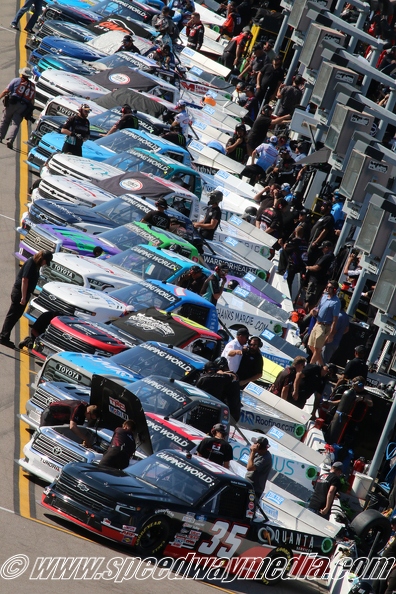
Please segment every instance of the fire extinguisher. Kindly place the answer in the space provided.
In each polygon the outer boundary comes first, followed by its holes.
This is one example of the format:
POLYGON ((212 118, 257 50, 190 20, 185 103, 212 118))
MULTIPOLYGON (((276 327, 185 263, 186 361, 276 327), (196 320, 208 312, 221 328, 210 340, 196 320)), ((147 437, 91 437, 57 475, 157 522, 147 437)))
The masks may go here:
POLYGON ((362 473, 364 471, 365 467, 365 458, 363 457, 359 457, 361 458, 356 459, 353 465, 353 468, 348 481, 350 489, 352 489, 352 485, 356 474, 358 472, 362 473))

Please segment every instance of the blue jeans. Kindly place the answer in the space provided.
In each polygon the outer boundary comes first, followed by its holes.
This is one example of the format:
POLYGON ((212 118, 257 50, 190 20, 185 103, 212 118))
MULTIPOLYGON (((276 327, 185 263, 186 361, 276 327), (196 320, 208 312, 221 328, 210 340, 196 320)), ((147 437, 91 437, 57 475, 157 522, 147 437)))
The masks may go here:
POLYGON ((42 11, 43 5, 43 0, 26 0, 24 6, 18 11, 13 20, 11 24, 17 26, 19 21, 25 13, 29 10, 32 5, 34 5, 34 9, 33 14, 29 20, 26 26, 27 29, 32 29, 36 23, 42 11))

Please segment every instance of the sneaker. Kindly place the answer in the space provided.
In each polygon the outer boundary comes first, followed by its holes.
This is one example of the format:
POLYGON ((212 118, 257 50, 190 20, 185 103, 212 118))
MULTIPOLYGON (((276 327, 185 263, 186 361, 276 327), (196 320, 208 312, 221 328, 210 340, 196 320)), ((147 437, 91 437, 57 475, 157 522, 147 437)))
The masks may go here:
POLYGON ((29 336, 28 336, 22 340, 18 345, 19 350, 20 349, 22 349, 26 346, 29 350, 30 349, 33 347, 33 339, 29 336))
POLYGON ((12 23, 11 22, 10 27, 18 31, 20 30, 17 24, 12 23))
POLYGON ((13 142, 11 141, 7 141, 6 145, 7 147, 8 148, 12 150, 13 148, 13 142))
POLYGON ((33 30, 29 28, 25 27, 27 28, 23 28, 25 29, 23 30, 29 34, 33 34, 33 30))
POLYGON ((4 338, 0 338, 0 344, 9 348, 14 349, 15 349, 15 344, 11 341, 8 339, 4 338))

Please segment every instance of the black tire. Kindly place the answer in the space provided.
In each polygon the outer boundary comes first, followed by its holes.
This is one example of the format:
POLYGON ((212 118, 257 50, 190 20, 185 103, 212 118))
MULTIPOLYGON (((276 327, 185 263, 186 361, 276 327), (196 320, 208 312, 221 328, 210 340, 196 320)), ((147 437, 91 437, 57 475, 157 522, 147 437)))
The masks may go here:
POLYGON ((153 517, 146 521, 140 530, 137 539, 135 547, 138 554, 144 556, 158 555, 162 553, 168 543, 171 531, 169 520, 161 516, 153 517))
POLYGON ((282 574, 275 578, 271 579, 270 564, 272 562, 264 561, 263 572, 260 572, 259 578, 262 584, 267 585, 274 585, 278 584, 285 579, 289 572, 291 568, 293 560, 293 551, 288 547, 283 545, 277 547, 270 552, 265 559, 271 559, 273 563, 277 559, 287 559, 287 563, 285 568, 282 574))
POLYGON ((391 534, 391 527, 389 519, 385 517, 379 512, 373 509, 368 509, 355 517, 350 526, 357 538, 358 550, 367 555, 371 549, 377 534, 379 533, 379 537, 376 543, 373 552, 375 554, 384 547, 391 534))

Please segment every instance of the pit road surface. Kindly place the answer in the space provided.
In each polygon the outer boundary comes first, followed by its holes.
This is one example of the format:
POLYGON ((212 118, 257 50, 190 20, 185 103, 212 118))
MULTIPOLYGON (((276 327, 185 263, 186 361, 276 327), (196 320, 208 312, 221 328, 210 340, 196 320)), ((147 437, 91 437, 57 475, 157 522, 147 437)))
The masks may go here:
MULTIPOLYGON (((139 588, 139 594, 174 594, 176 588, 181 594, 207 594, 216 591, 258 594, 266 591, 266 587, 256 583, 241 581, 224 586, 209 585, 197 580, 157 581, 151 579, 115 581, 117 573, 120 580, 126 567, 125 560, 129 555, 128 551, 114 547, 109 542, 92 539, 88 533, 80 531, 48 514, 39 506, 43 485, 25 475, 15 461, 21 457, 23 447, 30 437, 25 424, 20 422, 17 415, 24 411, 29 395, 29 386, 38 370, 27 351, 13 351, 0 345, 0 376, 1 380, 0 415, 0 516, 1 536, 0 559, 0 593, 5 594, 19 594, 23 592, 46 594, 55 591, 60 594, 70 593, 71 588, 82 588, 84 594, 130 593, 139 588), (35 565, 39 557, 75 557, 104 558, 97 571, 104 572, 108 563, 112 569, 111 573, 99 579, 84 582, 45 579, 46 573, 40 578, 35 565)), ((19 264, 12 254, 18 249, 18 238, 15 232, 15 227, 26 208, 28 188, 31 181, 25 161, 27 154, 28 125, 24 120, 13 151, 0 143, 0 248, 1 252, 0 321, 1 325, 10 303, 10 292, 19 264)), ((9 25, 21 3, 3 0, 0 21, 0 90, 4 89, 12 78, 18 75, 19 68, 26 66, 25 33, 26 16, 20 23, 21 33, 14 31, 9 25)), ((319 584, 300 581, 288 583, 267 590, 272 594, 279 594, 286 591, 292 594, 323 592, 319 584)), ((28 334, 27 320, 23 317, 10 338, 17 343, 28 334)))

